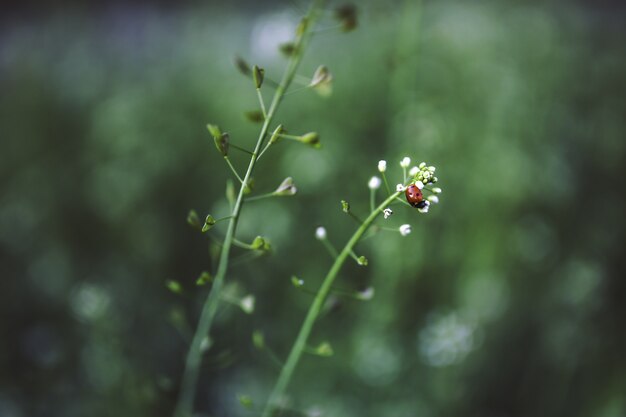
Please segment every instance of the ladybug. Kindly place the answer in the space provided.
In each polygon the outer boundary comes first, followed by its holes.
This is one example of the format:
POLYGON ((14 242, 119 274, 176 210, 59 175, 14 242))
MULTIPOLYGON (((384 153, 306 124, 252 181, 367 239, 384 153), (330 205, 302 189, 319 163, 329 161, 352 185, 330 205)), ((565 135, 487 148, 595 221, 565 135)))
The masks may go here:
POLYGON ((411 184, 406 188, 405 195, 408 202, 411 206, 419 209, 424 208, 427 204, 425 200, 422 192, 415 184, 411 184))

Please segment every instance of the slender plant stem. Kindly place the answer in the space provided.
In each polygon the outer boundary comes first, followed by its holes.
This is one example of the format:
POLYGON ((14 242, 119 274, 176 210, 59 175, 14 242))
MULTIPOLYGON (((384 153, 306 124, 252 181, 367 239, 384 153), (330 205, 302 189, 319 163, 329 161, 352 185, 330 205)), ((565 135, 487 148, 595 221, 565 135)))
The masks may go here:
POLYGON ((296 52, 289 61, 280 83, 276 89, 269 109, 263 124, 255 147, 236 199, 220 256, 218 267, 211 290, 203 306, 198 324, 186 358, 185 367, 182 379, 180 393, 174 415, 178 417, 191 417, 193 410, 193 405, 202 356, 201 346, 204 338, 208 337, 219 303, 229 262, 229 256, 240 214, 244 201, 244 192, 253 172, 260 151, 276 112, 297 71, 307 44, 311 37, 311 30, 318 16, 324 0, 314 0, 305 18, 307 23, 301 33, 297 36, 295 48, 296 52))
POLYGON ((323 306, 325 300, 339 271, 347 258, 351 253, 353 249, 375 219, 394 199, 400 195, 400 192, 395 192, 376 208, 371 213, 355 232, 340 253, 331 267, 316 295, 311 305, 288 357, 276 383, 271 393, 263 413, 261 417, 270 417, 274 409, 283 395, 302 354, 305 349, 308 338, 323 306))

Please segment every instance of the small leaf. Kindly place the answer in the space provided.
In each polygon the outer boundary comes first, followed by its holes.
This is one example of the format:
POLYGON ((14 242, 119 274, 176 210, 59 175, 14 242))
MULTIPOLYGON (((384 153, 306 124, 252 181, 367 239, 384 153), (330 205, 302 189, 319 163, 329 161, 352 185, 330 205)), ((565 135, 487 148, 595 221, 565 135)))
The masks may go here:
POLYGON ((182 288, 181 284, 177 281, 173 280, 167 280, 165 283, 166 287, 172 292, 176 294, 181 294, 182 292, 182 288))
POLYGON ((205 285, 213 280, 213 278, 209 272, 205 271, 203 271, 197 279, 196 281, 196 285, 201 286, 205 285))

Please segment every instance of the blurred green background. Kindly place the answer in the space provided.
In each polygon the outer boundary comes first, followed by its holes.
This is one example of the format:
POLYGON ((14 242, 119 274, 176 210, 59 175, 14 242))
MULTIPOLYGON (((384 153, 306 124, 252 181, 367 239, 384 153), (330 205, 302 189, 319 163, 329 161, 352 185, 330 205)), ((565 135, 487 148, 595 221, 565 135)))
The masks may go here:
MULTIPOLYGON (((259 413, 240 406, 236 395, 247 394, 260 407, 278 373, 274 362, 251 345, 251 332, 259 330, 279 357, 285 357, 312 298, 289 284, 292 273, 316 290, 331 261, 313 234, 323 224, 335 245, 342 246, 356 226, 340 209, 340 199, 349 200, 357 213, 365 213, 368 203, 367 183, 380 159, 388 159, 391 182, 399 173, 397 162, 405 155, 437 165, 442 201, 426 217, 399 207, 387 225, 413 224, 412 235, 381 234, 362 243, 357 251, 370 259, 369 268, 347 263, 337 285, 347 290, 374 286, 377 295, 369 303, 334 297, 311 337, 311 345, 330 340, 336 354, 329 358, 304 356, 289 390, 291 408, 307 415, 354 417, 455 416, 626 416, 625 202, 624 8, 616 3, 483 1, 359 2, 359 28, 350 34, 328 29, 316 35, 299 72, 308 78, 319 64, 326 64, 334 74, 334 94, 326 99, 306 90, 288 96, 277 119, 292 132, 320 131, 324 148, 318 151, 284 142, 255 171, 257 191, 272 191, 286 175, 296 179, 298 196, 246 204, 238 236, 243 240, 267 235, 275 250, 271 256, 232 266, 228 279, 231 294, 255 294, 256 310, 251 316, 224 302, 213 335, 216 341, 204 360, 196 407, 203 416, 253 416, 259 413)), ((188 209, 225 216, 224 183, 230 175, 204 127, 207 122, 219 124, 239 144, 251 148, 259 128, 242 116, 257 105, 252 82, 236 72, 231 61, 236 54, 265 68, 267 76, 278 80, 285 63, 276 46, 289 39, 306 2, 267 2, 123 4, 8 7, 0 19, 0 416, 166 416, 172 413, 188 341, 208 289, 193 286, 201 270, 215 271, 215 243, 185 225, 188 209), (181 296, 166 290, 165 279, 179 280, 185 289, 181 296)), ((226 232, 222 224, 209 233, 218 240, 226 232)), ((319 24, 323 29, 336 26, 330 17, 319 24)), ((235 156, 234 163, 243 169, 245 157, 235 156)))

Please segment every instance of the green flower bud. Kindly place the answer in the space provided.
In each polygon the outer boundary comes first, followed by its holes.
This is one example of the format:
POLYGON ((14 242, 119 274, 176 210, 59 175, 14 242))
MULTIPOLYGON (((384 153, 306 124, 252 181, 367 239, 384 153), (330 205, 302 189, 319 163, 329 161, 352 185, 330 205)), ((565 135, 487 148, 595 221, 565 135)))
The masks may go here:
POLYGON ((240 403, 244 408, 248 409, 252 409, 253 407, 253 403, 252 399, 249 396, 241 394, 237 396, 240 403))
POLYGON ((315 148, 317 148, 321 147, 319 135, 317 132, 310 132, 300 136, 299 140, 303 143, 311 146, 315 148))
POLYGON ((243 75, 250 76, 251 72, 251 70, 249 64, 239 56, 235 56, 234 59, 234 64, 235 66, 243 75))
POLYGON ((199 230, 202 228, 202 224, 198 215, 196 211, 194 210, 190 210, 189 212, 186 220, 189 225, 199 230))
POLYGON ((342 28, 343 32, 348 32, 354 30, 357 25, 357 10, 355 6, 351 4, 347 4, 339 7, 335 10, 335 18, 340 21, 342 28))
POLYGON ((366 257, 362 256, 361 256, 357 258, 357 263, 362 266, 367 266, 368 264, 368 259, 366 257))
POLYGON ((278 187, 274 192, 273 194, 277 196, 291 196, 296 194, 297 190, 292 178, 291 177, 287 177, 278 187))
POLYGON ((254 123, 260 123, 264 121, 264 116, 262 112, 262 111, 257 110, 253 110, 251 111, 246 111, 244 114, 245 118, 249 121, 253 122, 254 123))
POLYGON ((214 137, 215 146, 222 155, 222 156, 226 156, 228 155, 229 147, 229 134, 227 133, 223 133, 218 137, 214 137))
POLYGON ((347 201, 343 200, 341 200, 342 209, 345 213, 349 213, 350 209, 350 205, 347 201))
POLYGON ((260 236, 257 236, 253 241, 251 245, 251 247, 253 250, 257 250, 261 249, 265 246, 265 242, 266 243, 264 238, 260 236))
POLYGON ((212 226, 216 224, 216 222, 214 218, 209 213, 206 217, 204 225, 203 225, 201 230, 203 233, 209 230, 212 226))
POLYGON ((262 84, 263 84, 264 74, 264 69, 260 68, 259 67, 255 65, 252 70, 254 83, 257 89, 261 88, 262 84))
POLYGON ((280 45, 279 46, 279 51, 284 55, 287 57, 294 55, 296 48, 294 43, 288 42, 290 43, 284 43, 280 45))
POLYGON ((277 142, 280 138, 280 134, 284 133, 284 130, 282 124, 280 125, 278 125, 272 134, 270 138, 270 143, 272 144, 277 142))
POLYGON ((215 139, 217 139, 221 137, 222 135, 222 133, 220 129, 217 125, 207 124, 207 128, 210 133, 213 137, 215 139))
POLYGON ((205 271, 203 271, 197 279, 196 281, 196 285, 201 286, 206 285, 206 284, 211 282, 213 278, 209 272, 205 271))
POLYGON ((167 280, 165 284, 168 289, 172 292, 176 294, 178 294, 182 293, 182 288, 181 284, 177 281, 173 280, 167 280))
POLYGON ((259 350, 263 350, 265 347, 265 341, 263 333, 259 330, 255 330, 252 335, 252 341, 254 346, 259 350))

